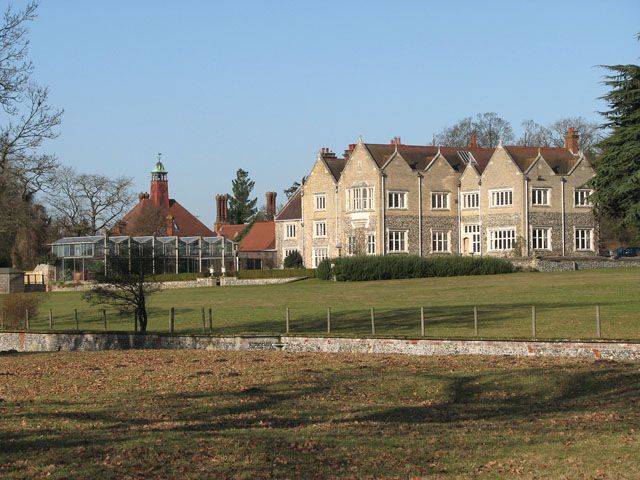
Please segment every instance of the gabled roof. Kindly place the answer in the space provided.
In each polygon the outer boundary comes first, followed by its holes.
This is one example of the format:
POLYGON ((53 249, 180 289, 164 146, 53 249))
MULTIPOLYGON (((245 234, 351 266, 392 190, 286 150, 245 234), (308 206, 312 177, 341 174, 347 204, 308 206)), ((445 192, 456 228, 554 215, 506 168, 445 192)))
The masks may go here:
POLYGON ((300 220, 302 217, 302 191, 300 187, 288 200, 282 209, 278 213, 275 218, 276 221, 287 220, 300 220))
POLYGON ((269 250, 273 250, 276 248, 275 221, 270 221, 268 222, 255 222, 247 234, 241 239, 239 248, 240 252, 253 252, 269 250))
POLYGON ((345 159, 341 158, 336 158, 321 156, 324 162, 334 178, 337 183, 343 170, 346 164, 345 159))
POLYGON ((559 147, 539 147, 505 146, 505 148, 514 161, 524 173, 533 165, 539 154, 556 174, 567 174, 580 159, 580 155, 571 153, 568 149, 559 147))
POLYGON ((229 240, 234 240, 247 226, 247 224, 219 224, 217 228, 217 234, 229 240))
MULTIPOLYGON (((174 199, 169 199, 169 208, 166 213, 167 217, 173 217, 173 222, 174 234, 180 236, 215 236, 215 233, 174 199)), ((128 228, 134 225, 143 213, 146 205, 153 205, 152 199, 147 198, 142 198, 122 219, 117 226, 120 235, 128 235, 128 228)))

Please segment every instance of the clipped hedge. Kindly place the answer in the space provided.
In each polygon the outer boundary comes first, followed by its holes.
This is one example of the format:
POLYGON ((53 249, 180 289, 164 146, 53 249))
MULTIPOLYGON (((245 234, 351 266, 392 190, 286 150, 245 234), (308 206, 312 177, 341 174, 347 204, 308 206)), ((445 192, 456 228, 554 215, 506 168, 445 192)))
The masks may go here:
POLYGON ((316 277, 316 271, 312 269, 291 269, 276 269, 254 270, 241 270, 236 273, 236 277, 242 279, 252 279, 275 278, 309 277, 316 277))
POLYGON ((203 278, 206 276, 205 273, 192 272, 190 273, 178 273, 150 275, 145 277, 145 281, 150 282, 160 282, 183 281, 193 281, 199 278, 203 278))
POLYGON ((513 264, 507 260, 493 257, 478 258, 462 256, 451 256, 423 257, 402 255, 404 256, 355 256, 324 260, 318 267, 316 271, 317 278, 328 280, 335 278, 339 281, 357 281, 380 280, 413 278, 485 275, 511 273, 515 270, 513 264))

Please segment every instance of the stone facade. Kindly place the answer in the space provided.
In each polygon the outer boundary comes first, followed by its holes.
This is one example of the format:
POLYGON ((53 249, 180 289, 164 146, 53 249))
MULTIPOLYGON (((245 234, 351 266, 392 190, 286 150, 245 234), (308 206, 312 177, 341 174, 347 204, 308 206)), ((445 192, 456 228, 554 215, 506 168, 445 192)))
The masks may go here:
POLYGON ((24 280, 24 273, 21 271, 15 270, 11 268, 0 268, 0 294, 21 293, 25 291, 24 280))

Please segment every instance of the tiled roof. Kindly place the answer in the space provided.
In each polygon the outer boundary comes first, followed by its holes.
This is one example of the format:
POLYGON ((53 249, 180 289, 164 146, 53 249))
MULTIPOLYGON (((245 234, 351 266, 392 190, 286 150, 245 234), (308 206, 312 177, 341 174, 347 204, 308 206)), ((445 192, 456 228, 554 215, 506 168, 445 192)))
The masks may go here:
POLYGON ((247 234, 241 239, 239 250, 242 252, 253 252, 269 250, 273 250, 276 248, 275 221, 270 221, 268 222, 255 222, 247 234))
POLYGON ((341 173, 344 168, 345 164, 345 159, 339 158, 328 158, 322 157, 325 163, 330 171, 336 182, 339 180, 341 173))
POLYGON ((224 237, 229 240, 234 240, 247 226, 247 224, 220 224, 217 229, 217 234, 224 237))
POLYGON ((302 200, 301 189, 298 189, 287 202, 284 206, 276 216, 275 219, 278 220, 298 220, 302 218, 302 200))
POLYGON ((530 168, 539 154, 540 154, 553 170, 558 174, 566 174, 573 168, 579 159, 579 155, 575 155, 565 148, 553 147, 546 147, 540 148, 536 147, 506 146, 505 148, 518 166, 523 172, 530 168))

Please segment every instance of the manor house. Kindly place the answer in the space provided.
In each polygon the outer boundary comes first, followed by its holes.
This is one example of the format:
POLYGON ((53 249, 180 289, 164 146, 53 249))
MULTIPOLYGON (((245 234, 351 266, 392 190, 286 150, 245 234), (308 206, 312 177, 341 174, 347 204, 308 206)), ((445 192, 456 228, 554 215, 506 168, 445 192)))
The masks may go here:
POLYGON ((565 146, 560 148, 531 147, 499 145, 495 148, 481 148, 472 138, 467 148, 404 145, 397 136, 388 144, 370 144, 363 141, 350 145, 341 158, 327 148, 322 148, 307 179, 276 216, 277 263, 281 266, 285 257, 295 249, 300 252, 307 267, 315 268, 324 258, 360 254, 377 255, 400 254, 430 255, 555 256, 588 256, 597 254, 598 231, 590 200, 591 190, 585 185, 595 175, 587 157, 578 147, 578 133, 572 128, 565 134, 565 146))

